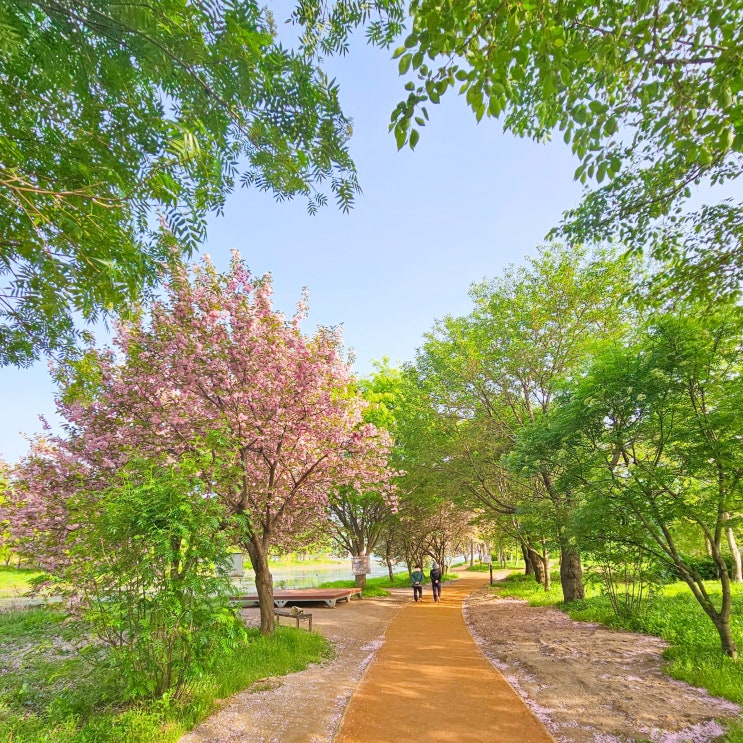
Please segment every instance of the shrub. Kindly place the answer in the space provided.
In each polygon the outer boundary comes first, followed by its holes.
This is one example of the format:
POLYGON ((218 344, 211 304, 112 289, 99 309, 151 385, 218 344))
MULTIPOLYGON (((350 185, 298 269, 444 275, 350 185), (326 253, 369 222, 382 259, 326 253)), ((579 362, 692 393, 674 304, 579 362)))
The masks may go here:
MULTIPOLYGON (((61 576, 68 593, 92 628, 93 635, 111 651, 100 656, 117 666, 134 697, 179 697, 187 685, 205 672, 216 647, 238 643, 244 632, 228 602, 230 580, 217 569, 226 561, 227 543, 221 527, 225 514, 216 500, 207 497, 194 464, 187 462, 168 467, 137 461, 122 472, 117 483, 94 497, 83 494, 74 506, 88 521, 75 532, 68 566, 61 576)), ((90 659, 99 658, 94 646, 88 648, 90 659)))

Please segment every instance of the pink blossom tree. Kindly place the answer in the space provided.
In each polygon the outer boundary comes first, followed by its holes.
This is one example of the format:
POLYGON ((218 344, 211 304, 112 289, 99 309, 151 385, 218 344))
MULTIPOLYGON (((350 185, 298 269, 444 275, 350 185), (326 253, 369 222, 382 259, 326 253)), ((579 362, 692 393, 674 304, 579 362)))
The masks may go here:
POLYGON ((322 327, 312 336, 304 335, 300 326, 307 313, 304 296, 290 320, 272 307, 270 275, 255 280, 235 252, 229 272, 220 275, 207 258, 188 275, 185 270, 170 278, 163 297, 137 318, 119 326, 114 349, 88 354, 85 386, 71 368, 60 374, 62 389, 59 404, 67 423, 68 445, 93 473, 116 472, 134 455, 168 455, 175 460, 192 453, 209 453, 211 465, 203 470, 212 494, 227 506, 233 540, 248 552, 255 572, 263 633, 273 633, 273 584, 267 561, 271 548, 290 549, 324 526, 329 493, 340 485, 381 488, 392 498, 387 463, 390 441, 385 433, 362 421, 363 400, 354 389, 348 363, 342 358, 339 332, 322 327))
POLYGON ((0 500, 0 522, 5 521, 7 528, 7 539, 10 549, 22 556, 31 558, 35 566, 50 574, 56 573, 67 560, 67 543, 70 536, 79 526, 69 507, 69 499, 82 487, 91 482, 91 472, 75 452, 69 448, 66 440, 45 434, 34 438, 26 455, 14 465, 8 467, 3 496, 0 500))

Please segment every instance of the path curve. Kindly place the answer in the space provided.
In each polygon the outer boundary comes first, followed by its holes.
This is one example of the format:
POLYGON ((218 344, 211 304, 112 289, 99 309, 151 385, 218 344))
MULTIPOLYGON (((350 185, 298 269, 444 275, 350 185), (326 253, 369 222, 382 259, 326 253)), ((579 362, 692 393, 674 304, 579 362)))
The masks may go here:
POLYGON ((462 573, 458 580, 444 585, 440 603, 434 603, 429 589, 421 603, 410 602, 395 615, 388 627, 384 642, 364 675, 347 708, 334 743, 386 743, 424 740, 431 743, 493 743, 555 743, 553 739, 512 688, 484 656, 474 641, 465 623, 462 610, 464 599, 489 581, 488 575, 462 573))

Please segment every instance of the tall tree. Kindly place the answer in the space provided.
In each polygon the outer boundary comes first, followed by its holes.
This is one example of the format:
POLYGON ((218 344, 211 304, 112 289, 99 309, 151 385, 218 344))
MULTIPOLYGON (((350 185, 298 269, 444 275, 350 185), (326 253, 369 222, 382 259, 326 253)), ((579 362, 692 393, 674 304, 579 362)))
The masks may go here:
POLYGON ((560 131, 579 162, 575 178, 595 185, 576 210, 568 213, 561 229, 569 240, 592 241, 617 237, 640 250, 653 243, 656 256, 674 256, 677 269, 672 286, 680 280, 700 292, 738 291, 743 268, 743 206, 739 200, 721 200, 694 210, 687 208, 696 184, 717 184, 739 177, 743 160, 743 9, 741 2, 711 3, 704 0, 653 2, 647 0, 604 3, 505 0, 497 3, 442 3, 437 0, 411 0, 409 34, 395 54, 401 75, 413 75, 406 85, 409 95, 392 113, 392 125, 399 146, 415 146, 434 105, 451 89, 463 95, 478 121, 488 116, 502 120, 505 131, 542 141, 560 131))
MULTIPOLYGON (((630 282, 630 265, 608 254, 591 257, 586 252, 555 246, 543 249, 526 267, 509 269, 503 277, 472 287, 475 309, 467 318, 448 318, 437 325, 418 356, 417 366, 435 396, 434 407, 455 420, 461 436, 472 430, 477 436, 468 442, 455 443, 450 451, 470 473, 467 487, 473 495, 510 515, 517 510, 513 498, 522 486, 506 475, 502 462, 521 430, 547 413, 564 379, 576 372, 597 338, 619 334, 622 330, 618 300, 630 282)), ((574 504, 570 494, 554 488, 554 473, 546 466, 527 487, 528 498, 546 501, 560 552, 561 582, 566 602, 583 596, 582 570, 579 549, 569 528, 574 504)))
POLYGON ((583 509, 598 516, 585 519, 595 540, 609 539, 641 550, 676 569, 718 631, 723 650, 732 657, 738 653, 729 622, 732 603, 730 576, 723 552, 732 514, 743 509, 740 407, 743 390, 740 359, 743 319, 737 304, 713 310, 708 307, 684 306, 679 313, 654 316, 625 342, 607 347, 557 408, 522 444, 526 458, 561 461, 565 479, 582 482, 586 504, 583 509), (700 545, 706 542, 718 570, 721 593, 720 603, 710 594, 703 577, 684 553, 682 539, 690 529, 697 533, 700 545))
POLYGON ((324 328, 309 338, 300 331, 306 305, 301 301, 296 315, 289 321, 272 307, 270 277, 254 280, 235 253, 230 271, 222 276, 206 261, 189 276, 184 271, 175 275, 167 287, 165 297, 152 305, 147 315, 122 324, 116 339, 119 361, 111 351, 96 355, 96 377, 87 390, 68 383, 60 404, 69 426, 66 447, 78 456, 92 473, 119 470, 133 455, 180 458, 193 452, 210 454, 212 464, 202 472, 212 494, 220 498, 228 512, 232 539, 248 552, 255 573, 261 611, 261 631, 273 633, 273 586, 268 564, 269 550, 295 547, 324 527, 329 493, 338 486, 386 489, 387 434, 362 421, 363 400, 354 391, 348 363, 341 358, 339 334, 324 328))
POLYGON ((339 105, 336 87, 304 52, 291 52, 277 42, 271 12, 254 0, 187 2, 168 0, 150 3, 104 0, 21 0, 0 5, 0 219, 4 235, 0 251, 0 364, 28 365, 42 353, 67 348, 76 340, 76 320, 92 321, 114 309, 122 309, 160 280, 161 266, 180 254, 190 254, 203 239, 207 211, 220 211, 236 183, 268 191, 281 199, 303 194, 312 212, 327 202, 326 185, 342 209, 348 209, 358 189, 355 171, 346 147, 351 128, 339 105))
MULTIPOLYGON (((329 497, 330 526, 333 540, 342 550, 354 556, 368 556, 372 554, 382 538, 386 523, 392 514, 390 506, 381 493, 372 491, 360 492, 350 487, 341 487, 329 497)), ((356 585, 363 589, 366 585, 366 573, 355 574, 356 585)))

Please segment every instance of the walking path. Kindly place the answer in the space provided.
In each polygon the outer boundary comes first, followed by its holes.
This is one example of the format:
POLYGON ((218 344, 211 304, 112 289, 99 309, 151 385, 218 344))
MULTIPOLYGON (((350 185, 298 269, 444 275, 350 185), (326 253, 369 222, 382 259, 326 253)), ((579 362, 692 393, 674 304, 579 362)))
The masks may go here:
POLYGON ((490 579, 484 575, 463 573, 459 580, 444 585, 440 603, 434 603, 429 589, 422 603, 410 603, 401 609, 390 622, 384 641, 350 701, 334 743, 381 743, 415 741, 435 743, 554 743, 553 739, 511 687, 482 654, 469 633, 462 614, 462 604, 467 595, 483 586, 490 579))

